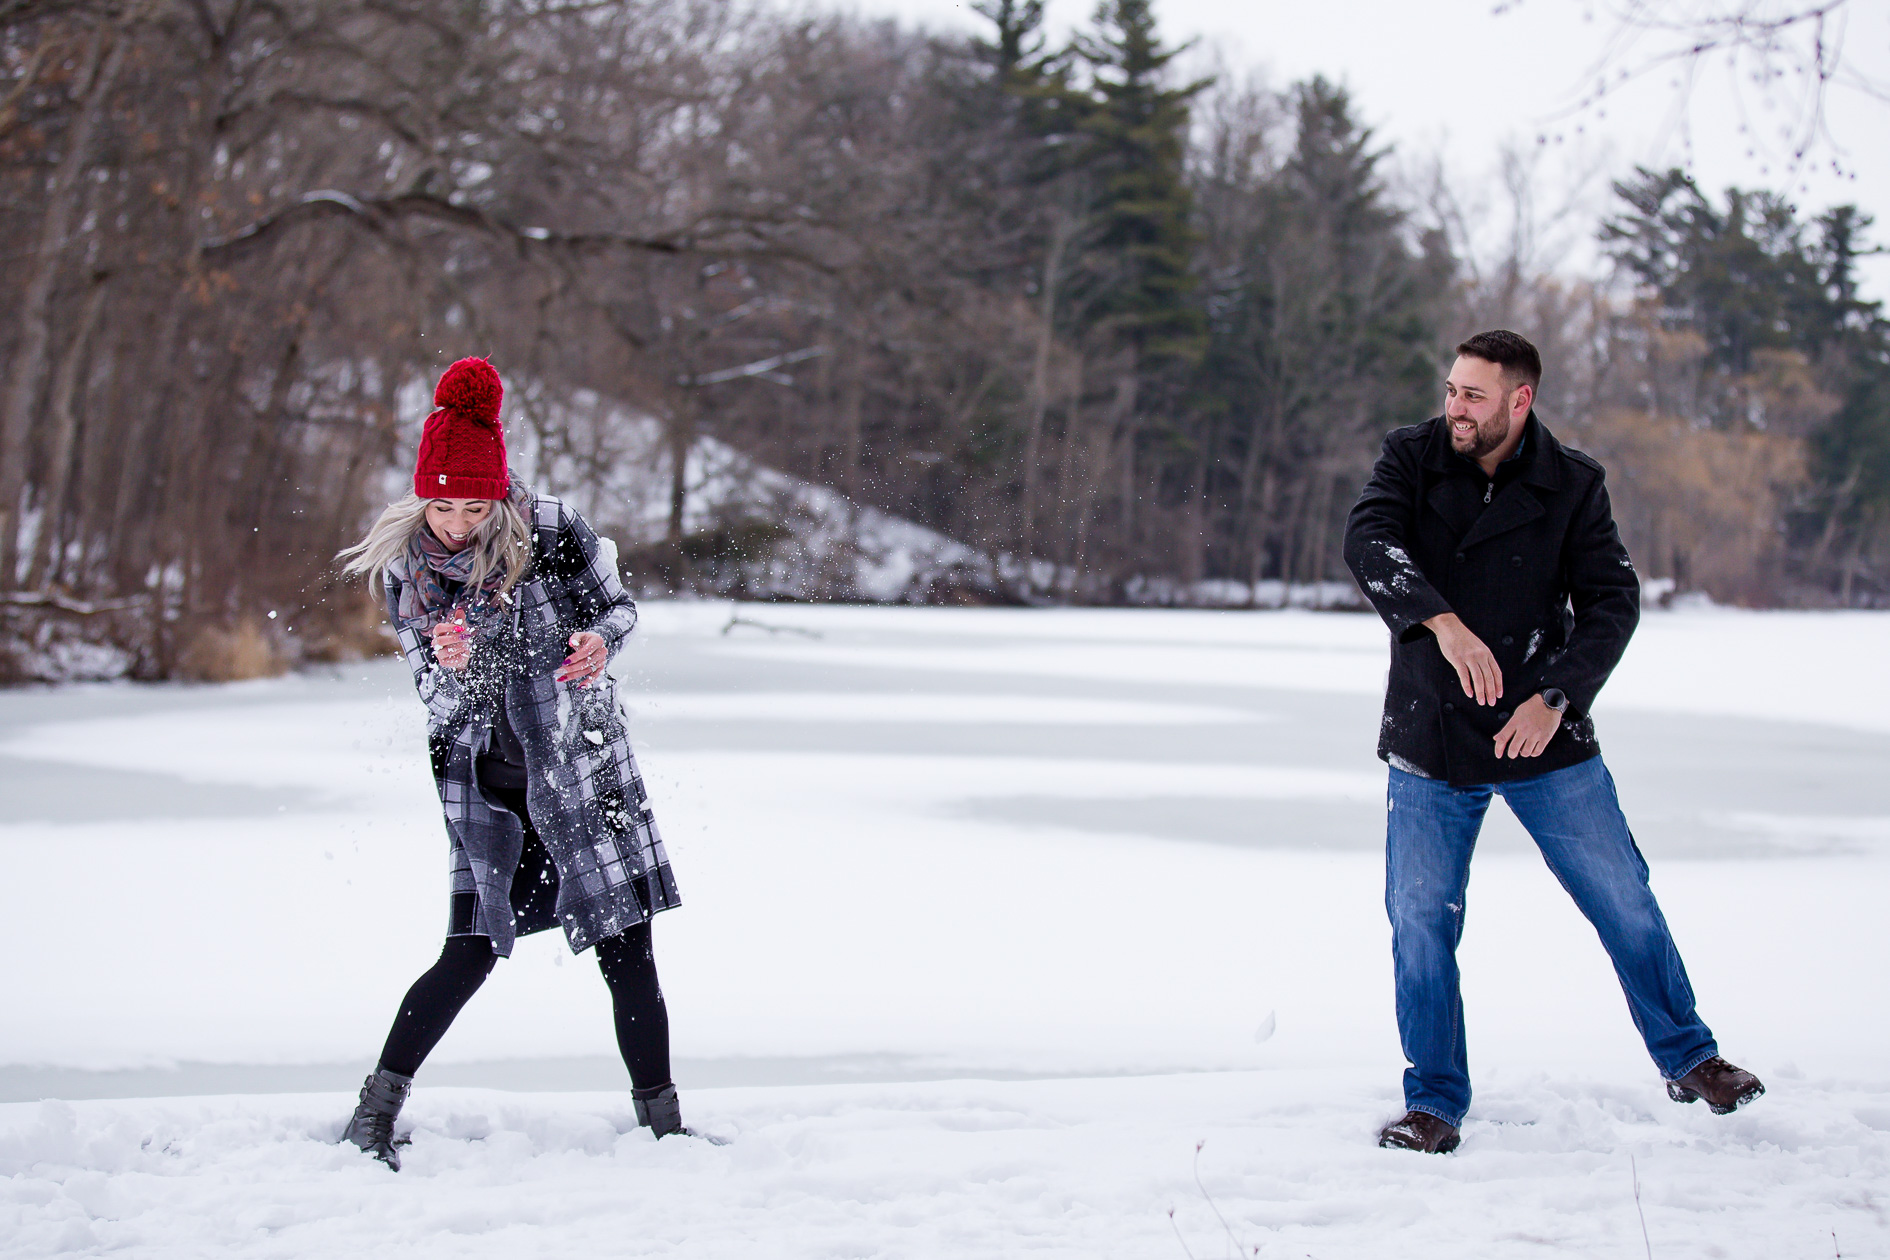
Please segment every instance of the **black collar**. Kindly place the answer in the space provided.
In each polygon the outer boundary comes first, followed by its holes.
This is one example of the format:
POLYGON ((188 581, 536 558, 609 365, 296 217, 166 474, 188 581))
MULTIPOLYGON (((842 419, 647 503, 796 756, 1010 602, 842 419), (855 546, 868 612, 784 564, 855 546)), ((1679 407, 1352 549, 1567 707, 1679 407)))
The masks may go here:
MULTIPOLYGON (((1532 409, 1525 422, 1522 441, 1514 458, 1519 462, 1514 477, 1552 491, 1560 486, 1559 454, 1560 445, 1532 409)), ((1440 415, 1432 421, 1433 431, 1423 461, 1426 466, 1441 473, 1473 471, 1479 476, 1483 475, 1480 466, 1457 453, 1451 445, 1448 420, 1440 415)))

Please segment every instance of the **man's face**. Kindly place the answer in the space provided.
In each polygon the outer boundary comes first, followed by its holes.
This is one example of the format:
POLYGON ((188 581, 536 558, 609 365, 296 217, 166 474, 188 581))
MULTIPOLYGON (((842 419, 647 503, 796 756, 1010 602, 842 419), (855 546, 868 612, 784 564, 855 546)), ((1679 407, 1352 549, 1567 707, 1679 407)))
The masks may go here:
POLYGON ((1507 389, 1500 365, 1468 355, 1457 357, 1445 384, 1446 403, 1445 412, 1454 451, 1475 460, 1496 451, 1526 418, 1532 392, 1526 384, 1507 389))

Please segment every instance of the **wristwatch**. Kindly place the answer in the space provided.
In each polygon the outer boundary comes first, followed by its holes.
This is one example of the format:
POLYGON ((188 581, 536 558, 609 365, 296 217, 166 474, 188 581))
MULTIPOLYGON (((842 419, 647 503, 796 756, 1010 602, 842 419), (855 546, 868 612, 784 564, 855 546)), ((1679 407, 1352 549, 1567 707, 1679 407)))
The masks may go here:
POLYGON ((1562 714, 1566 711, 1569 701, 1567 696, 1562 690, 1555 688, 1547 688, 1538 693, 1546 706, 1555 713, 1562 714))

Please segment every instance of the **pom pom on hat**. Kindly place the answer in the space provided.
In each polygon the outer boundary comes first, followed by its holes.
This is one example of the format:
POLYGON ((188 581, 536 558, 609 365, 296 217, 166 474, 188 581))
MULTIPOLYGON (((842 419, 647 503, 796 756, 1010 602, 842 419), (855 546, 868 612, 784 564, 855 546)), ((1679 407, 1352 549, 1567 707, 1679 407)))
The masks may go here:
POLYGON ((437 384, 434 399, 437 409, 426 420, 420 441, 414 481, 415 494, 422 498, 504 499, 510 491, 505 441, 498 417, 504 388, 498 371, 484 358, 464 358, 450 365, 437 384))
POLYGON ((465 418, 489 425, 497 425, 503 393, 503 385, 499 374, 486 359, 470 357, 456 361, 444 373, 437 384, 434 396, 434 406, 456 412, 465 418))

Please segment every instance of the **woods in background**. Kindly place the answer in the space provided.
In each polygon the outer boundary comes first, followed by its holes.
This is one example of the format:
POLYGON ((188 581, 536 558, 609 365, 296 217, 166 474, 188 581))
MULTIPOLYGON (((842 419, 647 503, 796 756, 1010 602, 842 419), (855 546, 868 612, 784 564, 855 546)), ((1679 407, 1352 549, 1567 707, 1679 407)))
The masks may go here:
POLYGON ((975 596, 1026 601, 1188 601, 1201 585, 1341 579, 1337 531, 1387 429, 1432 415, 1450 345, 1476 327, 1515 326, 1545 350, 1544 417, 1609 463, 1617 508, 1644 575, 1740 602, 1881 603, 1890 593, 1890 343, 1879 306, 1856 291, 1870 221, 1848 207, 1809 217, 1768 193, 1707 195, 1676 174, 1643 171, 1624 183, 1603 232, 1622 282, 1580 282, 1512 257, 1483 261, 1421 198, 1399 191, 1344 91, 1318 80, 1286 89, 1184 80, 1146 0, 1110 0, 1069 48, 1047 42, 1038 0, 982 0, 983 39, 936 38, 885 22, 753 12, 719 0, 300 0, 0 0, 0 286, 0 630, 12 665, 112 644, 141 676, 223 676, 373 647, 377 614, 335 581, 329 560, 394 490, 432 378, 454 357, 489 353, 508 376, 512 443, 622 543, 639 579, 738 590, 745 564, 782 540, 778 521, 692 517, 688 451, 712 437, 765 464, 930 526, 999 560, 975 596), (631 458, 657 461, 667 495, 653 525, 606 488, 631 458), (658 426, 653 448, 620 420, 658 426))

